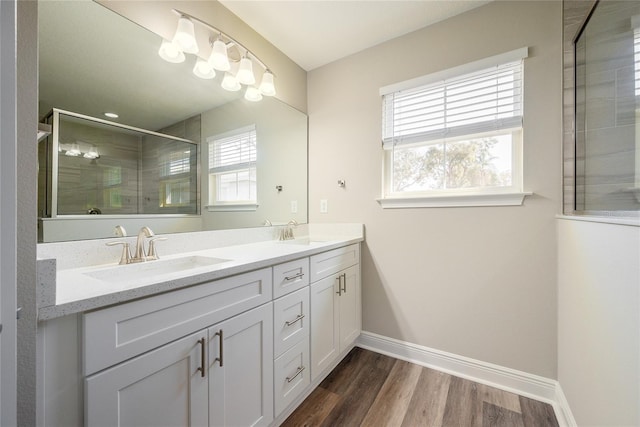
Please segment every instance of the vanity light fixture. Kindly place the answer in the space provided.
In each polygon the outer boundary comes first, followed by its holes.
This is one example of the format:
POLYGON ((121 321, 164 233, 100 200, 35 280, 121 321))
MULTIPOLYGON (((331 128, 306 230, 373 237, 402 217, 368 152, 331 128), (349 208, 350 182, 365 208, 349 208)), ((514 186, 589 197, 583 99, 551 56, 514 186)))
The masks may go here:
POLYGON ((211 66, 215 69, 221 71, 229 71, 231 67, 229 61, 227 49, 227 45, 221 39, 221 35, 219 35, 219 38, 214 41, 212 47, 212 51, 211 55, 208 60, 211 66))
POLYGON ((255 77, 253 73, 252 62, 247 56, 243 56, 240 62, 240 66, 238 71, 236 77, 239 83, 246 85, 251 85, 255 84, 255 77))
POLYGON ((272 73, 267 69, 263 75, 259 89, 262 94, 266 96, 274 96, 276 93, 274 83, 274 77, 272 73))
POLYGON ((173 12, 179 16, 177 30, 171 42, 163 38, 158 54, 165 60, 171 63, 180 63, 186 60, 185 53, 191 53, 196 55, 196 63, 192 72, 201 79, 213 79, 216 75, 215 70, 226 72, 221 83, 222 88, 228 91, 239 91, 243 85, 247 86, 245 94, 245 99, 256 102, 262 99, 262 96, 274 96, 276 92, 274 82, 274 75, 260 59, 239 42, 203 21, 193 16, 173 8, 173 12), (199 50, 195 34, 199 34, 199 40, 203 39, 203 31, 207 32, 211 48, 211 53, 207 59, 197 56, 199 50), (259 87, 255 88, 256 80, 253 70, 254 63, 262 67, 264 71, 259 87), (233 55, 229 56, 229 49, 236 48, 231 51, 233 55))
POLYGON ((186 53, 197 54, 199 50, 195 36, 195 27, 193 21, 186 15, 182 14, 179 19, 177 28, 173 40, 175 42, 182 52, 186 53))

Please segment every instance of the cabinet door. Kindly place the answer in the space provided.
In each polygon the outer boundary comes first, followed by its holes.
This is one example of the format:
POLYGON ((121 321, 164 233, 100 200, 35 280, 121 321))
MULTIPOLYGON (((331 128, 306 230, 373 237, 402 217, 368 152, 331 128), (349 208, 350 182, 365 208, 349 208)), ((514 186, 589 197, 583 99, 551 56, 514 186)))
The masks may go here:
POLYGON ((340 327, 340 352, 344 351, 359 336, 361 328, 361 320, 359 265, 355 265, 341 272, 342 278, 342 290, 339 295, 340 327))
POLYGON ((241 426, 268 425, 273 419, 273 321, 272 304, 269 303, 215 325, 209 329, 209 426, 241 426))
POLYGON ((331 276, 318 281, 311 285, 310 305, 311 313, 311 377, 313 381, 339 354, 339 304, 337 292, 338 290, 338 276, 331 276))
POLYGON ((207 379, 200 370, 206 368, 206 329, 198 333, 193 334, 89 377, 85 381, 85 414, 87 426, 206 426, 208 421, 207 390, 207 379), (202 358, 205 354, 204 365, 202 358))

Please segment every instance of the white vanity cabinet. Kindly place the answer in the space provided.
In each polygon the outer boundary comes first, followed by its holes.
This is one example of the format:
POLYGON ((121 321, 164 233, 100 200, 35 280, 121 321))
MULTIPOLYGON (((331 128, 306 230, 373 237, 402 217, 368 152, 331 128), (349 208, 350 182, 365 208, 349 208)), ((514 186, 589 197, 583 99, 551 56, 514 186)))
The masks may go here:
POLYGON ((185 426, 268 425, 273 419, 273 324, 271 267, 84 314, 85 390, 85 420, 87 426, 139 426, 176 425, 185 426), (177 336, 183 336, 186 330, 191 334, 158 347, 156 343, 170 341, 177 336), (145 352, 125 361, 135 351, 145 352), (111 368, 92 373, 115 363, 111 368))
POLYGON ((310 270, 312 279, 317 279, 310 285, 311 317, 311 379, 315 379, 334 363, 337 357, 353 343, 360 333, 361 329, 361 300, 359 254, 359 245, 356 244, 312 256, 310 260, 310 270))
POLYGON ((292 257, 281 263, 261 263, 261 268, 95 309, 41 321, 38 329, 41 377, 38 407, 38 425, 50 427, 71 425, 98 426, 275 426, 282 422, 332 369, 353 345, 361 330, 359 243, 296 258, 292 257))

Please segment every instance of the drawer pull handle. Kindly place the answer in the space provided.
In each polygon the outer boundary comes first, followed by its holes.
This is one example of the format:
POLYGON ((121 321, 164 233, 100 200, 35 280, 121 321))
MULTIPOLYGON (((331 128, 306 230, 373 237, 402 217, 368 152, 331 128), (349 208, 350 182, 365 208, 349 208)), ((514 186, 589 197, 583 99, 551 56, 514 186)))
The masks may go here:
POLYGON ((343 289, 342 291, 343 293, 347 293, 346 280, 346 273, 344 273, 340 276, 342 276, 343 289))
POLYGON ((219 361, 219 366, 223 368, 223 344, 224 342, 223 331, 222 329, 214 334, 219 337, 219 346, 220 356, 216 358, 215 357, 214 363, 219 361))
POLYGON ((201 366, 196 369, 201 372, 201 377, 205 378, 205 360, 206 356, 205 351, 206 342, 205 338, 203 338, 198 340, 198 344, 202 345, 201 346, 201 366))
POLYGON ((294 320, 290 321, 285 321, 285 324, 287 327, 292 325, 303 319, 306 316, 303 314, 299 314, 294 320))
POLYGON ((303 366, 299 366, 294 376, 292 377, 286 377, 286 381, 289 383, 291 382, 302 373, 305 369, 305 367, 303 366))
POLYGON ((301 272, 291 276, 285 276, 284 279, 285 281, 289 281, 294 280, 300 278, 302 278, 304 275, 305 274, 301 272))
POLYGON ((336 292, 340 297, 342 294, 342 275, 341 275, 336 278, 338 281, 338 292, 336 292))

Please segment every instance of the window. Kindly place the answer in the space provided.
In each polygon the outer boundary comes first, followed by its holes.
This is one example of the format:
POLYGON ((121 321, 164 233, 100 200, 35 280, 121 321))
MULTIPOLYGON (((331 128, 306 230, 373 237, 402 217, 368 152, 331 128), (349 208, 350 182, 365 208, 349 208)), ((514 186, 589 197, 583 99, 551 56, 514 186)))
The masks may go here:
POLYGON ((257 189, 256 176, 257 142, 255 125, 235 130, 225 134, 208 138, 209 160, 209 205, 221 207, 226 205, 236 210, 243 206, 250 209, 255 209, 257 202, 256 187, 257 189))
POLYGON ((515 51, 381 89, 383 109, 384 186, 383 197, 379 201, 383 207, 454 206, 522 204, 522 183, 523 60, 527 55, 527 48, 515 51))

